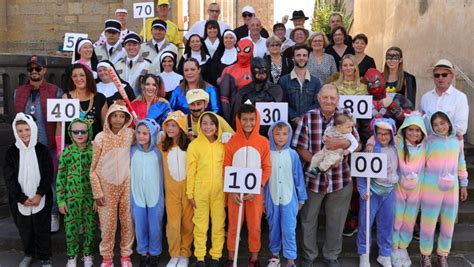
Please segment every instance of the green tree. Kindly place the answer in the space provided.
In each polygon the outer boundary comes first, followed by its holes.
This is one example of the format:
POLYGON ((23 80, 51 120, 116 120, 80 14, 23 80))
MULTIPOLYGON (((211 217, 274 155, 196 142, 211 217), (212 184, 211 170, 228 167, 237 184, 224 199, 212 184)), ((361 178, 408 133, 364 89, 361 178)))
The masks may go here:
POLYGON ((353 21, 352 12, 348 14, 346 10, 344 0, 315 0, 315 6, 314 10, 313 17, 311 24, 312 31, 317 32, 323 32, 329 35, 331 30, 328 24, 329 18, 331 14, 335 13, 339 13, 343 18, 343 24, 347 31, 349 31, 353 21))

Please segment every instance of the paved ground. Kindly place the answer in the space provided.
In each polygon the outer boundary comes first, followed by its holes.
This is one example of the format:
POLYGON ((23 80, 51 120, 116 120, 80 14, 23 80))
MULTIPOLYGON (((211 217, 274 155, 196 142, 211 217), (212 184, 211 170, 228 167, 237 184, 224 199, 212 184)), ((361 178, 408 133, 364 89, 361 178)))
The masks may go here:
MULTIPOLYGON (((0 267, 10 267, 17 266, 23 256, 21 249, 21 243, 16 229, 10 217, 0 220, 0 267)), ((467 228, 463 225, 458 225, 455 231, 456 239, 459 244, 457 246, 461 248, 469 247, 470 249, 462 251, 453 249, 453 253, 449 259, 450 266, 463 267, 474 266, 474 246, 471 245, 474 238, 474 234, 471 227, 467 228)), ((65 250, 65 236, 62 228, 61 231, 52 236, 53 248, 53 256, 52 258, 53 266, 64 266, 66 261, 65 250)), ((350 267, 354 266, 358 266, 358 257, 355 250, 355 236, 348 238, 344 238, 343 247, 343 252, 340 258, 341 265, 350 267)), ((261 262, 264 267, 269 255, 267 247, 268 237, 268 230, 264 223, 262 234, 262 247, 261 262)), ((240 250, 242 252, 239 256, 239 267, 247 266, 246 245, 247 241, 244 229, 240 250)), ((414 241, 409 249, 414 264, 411 266, 418 266, 419 257, 417 248, 418 242, 414 241)), ((166 243, 165 245, 164 252, 160 258, 159 266, 166 266, 169 257, 166 251, 166 243)), ((374 244, 372 254, 372 266, 380 266, 375 260, 377 254, 374 244)), ((139 258, 137 255, 132 255, 132 262, 137 266, 139 258)), ((97 267, 100 265, 100 257, 97 252, 95 262, 97 267)), ((322 260, 316 261, 316 267, 322 266, 326 266, 322 260)), ((115 257, 115 266, 120 266, 119 257, 115 257)), ((37 260, 32 266, 41 266, 37 260)), ((99 240, 98 235, 96 240, 99 240)), ((77 265, 82 267, 82 264, 77 265)))

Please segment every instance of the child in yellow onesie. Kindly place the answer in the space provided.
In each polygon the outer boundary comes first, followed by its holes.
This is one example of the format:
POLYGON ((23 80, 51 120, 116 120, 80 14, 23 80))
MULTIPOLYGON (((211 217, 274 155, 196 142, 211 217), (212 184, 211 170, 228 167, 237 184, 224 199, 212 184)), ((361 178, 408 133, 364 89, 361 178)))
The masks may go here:
POLYGON ((170 255, 171 259, 166 267, 187 267, 189 263, 189 258, 192 254, 191 247, 193 240, 193 208, 187 198, 186 193, 186 151, 190 141, 187 136, 187 130, 188 128, 186 115, 180 111, 177 111, 169 113, 163 124, 163 135, 160 148, 163 159, 163 165, 165 180, 165 203, 167 218, 166 232, 170 255))
POLYGON ((219 261, 221 257, 225 239, 225 232, 224 228, 225 222, 225 195, 223 191, 223 176, 224 144, 220 142, 222 133, 218 118, 213 112, 206 112, 201 115, 198 125, 198 135, 189 146, 187 153, 187 195, 189 200, 194 208, 194 253, 197 259, 196 267, 206 267, 205 263, 207 236, 209 225, 209 217, 211 217, 212 231, 212 246, 210 253, 212 258, 211 262, 211 266, 219 266, 219 261))
POLYGON ((113 266, 113 253, 117 223, 117 216, 119 217, 121 229, 120 253, 121 255, 121 266, 131 266, 130 256, 132 253, 132 246, 134 239, 134 230, 131 216, 130 199, 130 150, 134 137, 134 130, 127 127, 132 123, 132 118, 125 105, 121 103, 114 103, 109 109, 106 116, 104 126, 104 130, 96 136, 93 147, 93 152, 92 163, 90 171, 90 176, 93 193, 93 197, 98 205, 99 218, 101 227, 101 242, 99 248, 103 261, 101 267, 108 267, 113 266))

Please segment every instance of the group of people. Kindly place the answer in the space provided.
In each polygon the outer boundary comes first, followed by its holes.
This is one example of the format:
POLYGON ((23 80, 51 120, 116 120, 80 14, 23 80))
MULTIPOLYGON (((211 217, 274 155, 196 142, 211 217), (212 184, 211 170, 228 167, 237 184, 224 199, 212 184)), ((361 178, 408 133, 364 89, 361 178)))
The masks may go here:
POLYGON ((12 126, 16 141, 6 153, 5 172, 12 215, 23 242, 25 255, 19 266, 29 267, 34 257, 40 259, 44 267, 51 266, 51 231, 57 231, 60 212, 64 218, 67 247, 67 267, 76 266, 78 255, 83 254, 84 266, 93 266, 95 231, 101 229, 100 252, 103 267, 113 266, 116 231, 120 225, 120 266, 131 266, 130 256, 135 239, 141 266, 158 266, 165 232, 170 258, 167 267, 187 267, 193 254, 196 259, 195 266, 232 266, 236 247, 239 207, 243 206, 242 220, 248 228, 249 267, 260 266, 261 220, 264 213, 269 227, 269 267, 282 265, 281 252, 287 266, 297 266, 296 230, 298 213, 301 220, 301 266, 312 266, 319 253, 317 244, 318 216, 324 203, 326 222, 322 255, 328 266, 339 266, 343 234, 356 234, 360 266, 369 266, 365 228, 376 221, 379 252, 377 260, 382 266, 411 266, 407 251, 419 213, 421 266, 430 266, 436 225, 439 216, 440 228, 436 261, 446 267, 459 202, 467 199, 467 175, 463 152, 463 137, 467 129, 468 104, 466 95, 450 84, 456 73, 451 62, 442 58, 432 67, 435 88, 422 96, 420 106, 416 108, 416 78, 404 70, 402 50, 396 46, 387 50, 383 72, 376 70, 374 60, 363 52, 369 40, 363 33, 352 37, 347 34, 339 14, 330 16, 331 34, 311 33, 302 26, 307 18, 301 10, 293 12, 294 29, 287 29, 283 23, 274 24, 272 37, 263 29, 251 5, 241 9, 245 24, 233 30, 225 23, 217 21, 220 11, 218 3, 211 3, 208 10, 209 20, 197 22, 181 40, 172 37, 176 25, 167 19, 169 1, 159 0, 157 6, 158 18, 149 20, 149 42, 142 43, 141 36, 125 28, 127 9, 116 9, 117 20, 106 20, 103 36, 95 43, 87 39, 77 40, 73 64, 67 69, 68 86, 63 90, 43 79, 48 65, 42 56, 31 56, 27 62, 28 82, 15 90, 15 117, 12 126), (350 177, 349 157, 355 150, 387 154, 387 178, 370 181, 370 191, 364 178, 350 177), (260 194, 224 194, 224 168, 229 167, 261 169, 260 194), (47 121, 46 100, 51 98, 78 99, 80 103, 79 118, 67 123, 66 127, 47 121), (373 99, 373 119, 354 119, 349 109, 339 108, 339 95, 371 95, 373 99), (254 105, 258 102, 283 102, 288 104, 288 118, 260 127, 261 113, 254 105), (206 262, 208 229, 211 233, 210 259, 206 262), (178 61, 178 43, 185 42, 185 52, 178 61), (366 221, 366 201, 370 198, 370 221, 366 221), (112 72, 118 76, 121 89, 117 88, 112 72), (226 243, 227 259, 222 263, 223 248, 226 243), (65 141, 61 137, 61 131, 66 131, 65 141))

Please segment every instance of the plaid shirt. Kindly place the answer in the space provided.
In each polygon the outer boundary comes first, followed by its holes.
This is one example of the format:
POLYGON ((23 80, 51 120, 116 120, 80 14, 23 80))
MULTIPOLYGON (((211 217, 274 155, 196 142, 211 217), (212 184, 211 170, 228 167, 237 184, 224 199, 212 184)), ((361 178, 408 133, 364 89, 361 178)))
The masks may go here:
MULTIPOLYGON (((303 148, 314 154, 322 150, 324 145, 322 141, 324 132, 327 126, 333 124, 334 116, 327 120, 325 118, 320 110, 321 109, 313 109, 304 114, 297 127, 292 142, 292 146, 296 148, 303 148)), ((337 168, 333 168, 325 173, 319 173, 315 179, 310 179, 305 174, 305 179, 308 183, 308 189, 314 192, 330 193, 341 189, 351 181, 350 170, 348 161, 348 157, 345 157, 341 164, 337 168), (323 177, 324 174, 327 177, 323 177)), ((351 114, 347 109, 336 109, 335 113, 342 113, 351 114)), ((359 134, 354 126, 352 133, 357 140, 359 140, 359 134)), ((304 167, 305 172, 309 171, 310 162, 305 162, 304 167)))

